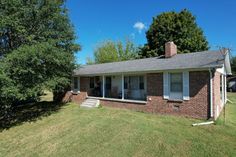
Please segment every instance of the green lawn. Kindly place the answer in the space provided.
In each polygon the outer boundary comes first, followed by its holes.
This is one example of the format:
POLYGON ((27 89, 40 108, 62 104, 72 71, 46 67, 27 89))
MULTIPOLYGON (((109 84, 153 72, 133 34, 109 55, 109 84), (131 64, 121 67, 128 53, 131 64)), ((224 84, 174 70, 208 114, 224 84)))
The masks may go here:
MULTIPOLYGON (((0 132, 0 156, 6 157, 9 156, 61 156, 117 156, 121 157, 128 156, 182 156, 211 156, 215 157, 220 156, 236 156, 236 103, 232 104, 228 104, 226 108, 226 125, 222 116, 217 122, 217 125, 213 125, 193 127, 190 125, 195 122, 200 122, 198 120, 172 116, 156 115, 126 110, 103 107, 91 110, 79 108, 76 104, 57 105, 47 102, 42 102, 37 106, 33 106, 22 109, 20 116, 31 116, 31 119, 19 118, 12 128, 0 132)), ((229 94, 229 98, 233 101, 236 102, 236 94, 229 94)))

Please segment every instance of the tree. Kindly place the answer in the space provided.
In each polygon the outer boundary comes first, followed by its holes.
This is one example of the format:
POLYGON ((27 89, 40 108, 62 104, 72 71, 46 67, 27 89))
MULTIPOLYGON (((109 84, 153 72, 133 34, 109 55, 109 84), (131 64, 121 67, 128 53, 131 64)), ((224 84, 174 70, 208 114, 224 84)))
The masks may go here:
POLYGON ((71 74, 75 66, 74 53, 80 49, 79 45, 75 44, 75 35, 72 24, 70 22, 64 0, 15 0, 14 1, 4 0, 0 1, 0 50, 1 62, 4 66, 3 72, 18 92, 19 97, 16 99, 20 101, 31 98, 36 99, 39 97, 39 93, 44 89, 51 89, 54 93, 56 97, 69 86, 71 74))
POLYGON ((5 74, 3 69, 4 67, 4 66, 0 61, 0 128, 6 126, 4 125, 8 124, 9 120, 12 115, 11 116, 12 110, 12 103, 17 99, 20 97, 18 89, 15 87, 14 86, 14 82, 5 74))
POLYGON ((1 37, 0 51, 2 54, 6 54, 19 47, 23 44, 30 45, 40 42, 53 42, 59 47, 63 49, 72 53, 73 51, 78 49, 78 45, 74 44, 73 42, 75 38, 73 29, 68 17, 67 12, 68 12, 64 5, 64 0, 14 0, 14 2, 7 0, 1 0, 0 7, 0 19, 1 17, 0 26, 0 39, 1 37))
POLYGON ((94 60, 93 60, 89 57, 87 57, 86 60, 86 64, 89 65, 95 64, 94 60))
POLYGON ((177 45, 178 49, 178 53, 188 53, 192 52, 208 50, 208 43, 205 37, 201 28, 197 26, 197 24, 195 20, 195 18, 191 13, 191 12, 185 9, 178 13, 171 11, 173 12, 166 12, 159 15, 153 18, 153 21, 150 27, 146 33, 147 42, 141 50, 141 54, 140 52, 141 57, 152 57, 162 55, 164 55, 164 46, 166 42, 171 41, 172 41, 177 45))
POLYGON ((87 58, 87 64, 100 63, 106 63, 110 62, 123 61, 133 59, 137 57, 137 49, 134 44, 129 40, 128 39, 124 45, 121 41, 116 42, 110 41, 109 40, 99 44, 95 49, 94 54, 94 61, 93 61, 89 58, 87 58))
POLYGON ((232 74, 235 75, 236 75, 236 56, 234 56, 233 58, 232 56, 231 62, 232 74))

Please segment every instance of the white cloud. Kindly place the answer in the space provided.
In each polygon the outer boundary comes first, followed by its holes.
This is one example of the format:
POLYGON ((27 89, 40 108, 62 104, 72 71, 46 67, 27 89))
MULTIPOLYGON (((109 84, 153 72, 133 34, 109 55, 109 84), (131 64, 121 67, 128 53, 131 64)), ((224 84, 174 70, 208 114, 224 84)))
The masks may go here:
POLYGON ((140 34, 145 28, 146 30, 146 25, 142 22, 136 22, 133 26, 133 28, 137 29, 140 34))

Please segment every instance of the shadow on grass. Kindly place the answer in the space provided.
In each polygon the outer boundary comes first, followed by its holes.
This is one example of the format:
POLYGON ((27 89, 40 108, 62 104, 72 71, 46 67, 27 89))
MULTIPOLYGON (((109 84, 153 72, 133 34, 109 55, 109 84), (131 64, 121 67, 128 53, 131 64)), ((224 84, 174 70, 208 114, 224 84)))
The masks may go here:
POLYGON ((32 122, 37 121, 37 120, 50 115, 58 111, 61 107, 65 105, 65 103, 59 103, 44 101, 40 102, 22 105, 17 107, 13 109, 12 115, 6 120, 0 120, 0 132, 4 130, 4 129, 8 129, 14 126, 22 124, 24 122, 32 122))

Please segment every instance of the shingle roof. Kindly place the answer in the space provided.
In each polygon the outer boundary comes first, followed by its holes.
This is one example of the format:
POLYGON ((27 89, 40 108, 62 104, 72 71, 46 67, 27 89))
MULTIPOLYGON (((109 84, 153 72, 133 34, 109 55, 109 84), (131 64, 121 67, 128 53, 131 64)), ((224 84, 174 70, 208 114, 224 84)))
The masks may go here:
POLYGON ((106 74, 119 73, 138 72, 142 72, 149 71, 147 72, 156 71, 174 70, 181 69, 204 69, 212 67, 222 67, 222 66, 224 62, 224 55, 219 51, 202 51, 204 52, 199 52, 184 54, 178 54, 170 58, 159 58, 157 57, 141 59, 125 61, 108 63, 101 64, 87 65, 82 66, 78 69, 74 70, 74 75, 85 75, 106 74))

